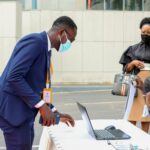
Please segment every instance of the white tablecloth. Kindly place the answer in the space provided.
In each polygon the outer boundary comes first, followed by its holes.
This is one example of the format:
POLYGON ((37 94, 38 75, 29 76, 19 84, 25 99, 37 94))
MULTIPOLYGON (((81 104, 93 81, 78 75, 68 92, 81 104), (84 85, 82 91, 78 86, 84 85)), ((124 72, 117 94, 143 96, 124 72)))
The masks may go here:
MULTIPOLYGON (((113 146, 112 145, 108 145, 107 141, 103 140, 96 140, 89 135, 86 129, 86 127, 83 121, 81 119, 80 121, 76 121, 76 125, 74 128, 70 127, 68 127, 64 124, 60 124, 55 126, 49 127, 44 127, 40 142, 39 149, 40 150, 91 150, 114 150, 113 146)), ((140 129, 134 126, 128 122, 124 120, 92 120, 92 123, 94 127, 94 129, 103 129, 107 126, 109 125, 113 125, 117 128, 122 130, 131 136, 132 138, 128 140, 120 140, 110 141, 112 144, 118 148, 123 147, 119 150, 127 150, 127 147, 131 144, 135 146, 137 145, 140 148, 144 150, 150 150, 150 135, 147 134, 140 129)))

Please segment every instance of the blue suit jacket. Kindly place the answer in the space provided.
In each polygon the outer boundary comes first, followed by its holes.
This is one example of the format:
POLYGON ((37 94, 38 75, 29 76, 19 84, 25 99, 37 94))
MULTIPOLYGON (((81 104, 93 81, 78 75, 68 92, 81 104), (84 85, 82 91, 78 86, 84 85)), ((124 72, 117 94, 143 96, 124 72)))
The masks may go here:
POLYGON ((20 125, 26 121, 33 119, 36 115, 38 110, 34 107, 41 99, 41 95, 40 93, 43 89, 45 86, 47 69, 48 49, 47 35, 46 31, 41 33, 35 33, 28 35, 24 37, 17 43, 15 47, 8 63, 1 76, 0 81, 0 116, 7 120, 11 125, 16 126, 20 125))

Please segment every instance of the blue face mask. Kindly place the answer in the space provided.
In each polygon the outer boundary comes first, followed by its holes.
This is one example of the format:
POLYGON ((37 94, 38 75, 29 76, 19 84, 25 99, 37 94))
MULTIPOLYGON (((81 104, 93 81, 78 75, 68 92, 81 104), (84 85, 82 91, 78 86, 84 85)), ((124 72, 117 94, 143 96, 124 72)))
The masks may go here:
MULTIPOLYGON (((61 43, 60 45, 59 48, 59 52, 63 52, 61 53, 68 51, 71 47, 71 43, 69 39, 67 37, 66 33, 65 33, 67 40, 65 43, 61 43)), ((61 42, 61 38, 60 41, 61 42)))

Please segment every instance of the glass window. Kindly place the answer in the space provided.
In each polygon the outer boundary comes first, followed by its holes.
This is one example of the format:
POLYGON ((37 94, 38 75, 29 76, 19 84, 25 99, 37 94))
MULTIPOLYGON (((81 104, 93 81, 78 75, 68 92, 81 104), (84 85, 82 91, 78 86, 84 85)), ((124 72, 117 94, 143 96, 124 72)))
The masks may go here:
POLYGON ((123 0, 105 0, 105 9, 108 10, 123 10, 123 0))
POLYGON ((150 11, 150 0, 144 0, 144 10, 146 11, 150 11))
POLYGON ((142 0, 135 0, 135 10, 142 10, 142 0))
POLYGON ((25 8, 25 4, 24 0, 19 0, 19 2, 21 3, 23 10, 25 8))
POLYGON ((27 10, 31 10, 32 8, 32 3, 31 2, 33 1, 29 0, 22 0, 23 5, 23 9, 27 10))
MULTIPOLYGON (((33 10, 37 9, 42 10, 59 10, 57 11, 62 10, 85 10, 86 8, 86 0, 18 0, 22 2, 23 8, 25 10, 33 10)), ((98 1, 100 0, 96 0, 98 1)))
POLYGON ((22 4, 22 6, 24 10, 28 10, 37 9, 37 0, 20 0, 20 1, 22 4))
POLYGON ((92 9, 95 10, 104 10, 104 0, 93 0, 92 3, 92 9))
POLYGON ((32 9, 37 9, 37 0, 32 0, 32 9))
POLYGON ((98 10, 104 10, 104 0, 87 0, 87 9, 98 10))
POLYGON ((125 0, 125 10, 142 10, 142 0, 125 0))

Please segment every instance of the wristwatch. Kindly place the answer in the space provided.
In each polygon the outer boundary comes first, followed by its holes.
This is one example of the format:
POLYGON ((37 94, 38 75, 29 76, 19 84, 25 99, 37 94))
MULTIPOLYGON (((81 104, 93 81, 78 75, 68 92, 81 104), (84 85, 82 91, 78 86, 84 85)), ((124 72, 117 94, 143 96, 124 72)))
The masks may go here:
POLYGON ((54 112, 56 121, 56 124, 59 124, 60 120, 60 113, 56 112, 54 112))

